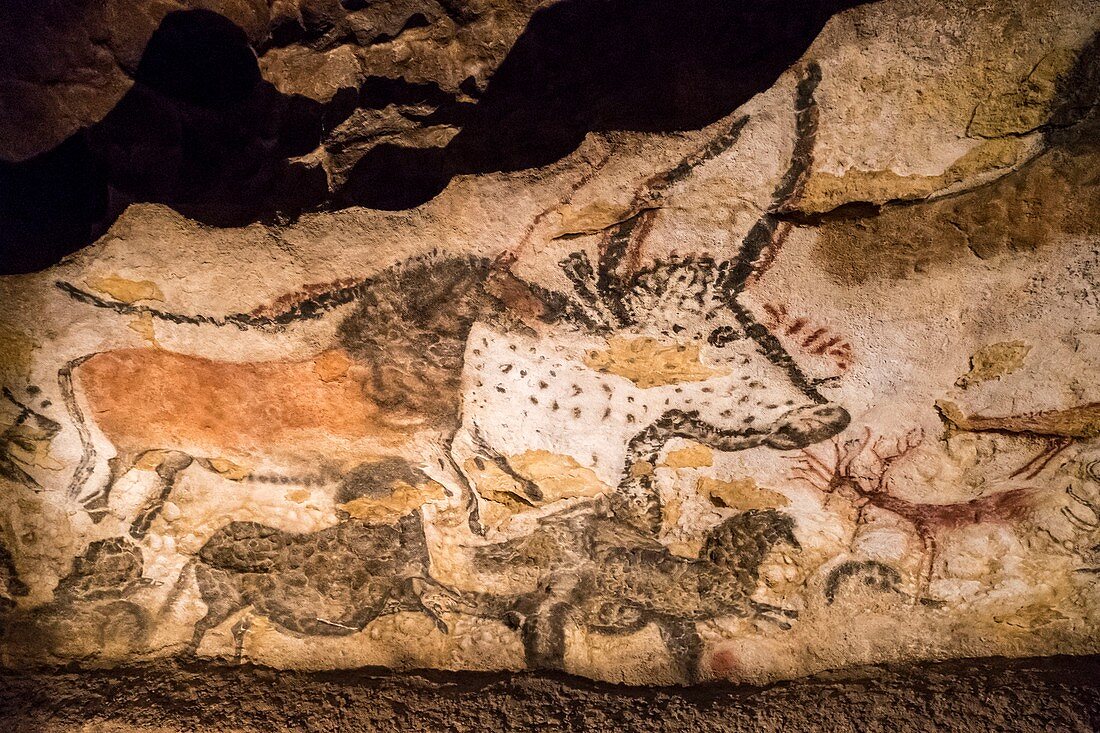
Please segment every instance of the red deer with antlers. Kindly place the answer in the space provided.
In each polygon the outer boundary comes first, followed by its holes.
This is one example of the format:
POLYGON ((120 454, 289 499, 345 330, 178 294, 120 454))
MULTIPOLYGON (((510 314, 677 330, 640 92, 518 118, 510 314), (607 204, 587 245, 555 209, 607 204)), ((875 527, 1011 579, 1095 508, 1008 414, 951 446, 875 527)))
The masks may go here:
POLYGON ((795 471, 795 476, 827 494, 844 496, 858 509, 856 526, 863 524, 867 507, 875 507, 892 513, 910 524, 924 547, 916 578, 915 602, 924 598, 932 577, 940 533, 972 525, 987 523, 1011 524, 1025 518, 1030 512, 1034 488, 1024 487, 1000 491, 964 501, 948 503, 932 503, 914 502, 897 496, 891 491, 890 471, 904 458, 920 445, 923 439, 923 430, 914 430, 894 441, 892 447, 881 437, 872 441, 870 430, 866 428, 864 436, 842 443, 834 437, 831 460, 808 449, 802 449, 795 471), (856 461, 866 450, 874 458, 868 476, 857 472, 853 467, 856 461))

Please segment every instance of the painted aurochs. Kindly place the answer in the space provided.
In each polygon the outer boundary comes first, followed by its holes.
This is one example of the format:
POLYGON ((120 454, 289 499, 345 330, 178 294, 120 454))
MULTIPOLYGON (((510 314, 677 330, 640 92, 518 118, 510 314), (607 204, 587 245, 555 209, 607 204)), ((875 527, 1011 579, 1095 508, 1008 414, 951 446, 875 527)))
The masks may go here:
MULTIPOLYGON (((645 224, 660 193, 735 143, 748 120, 740 118, 675 168, 653 177, 635 196, 634 213, 606 234, 596 268, 581 251, 560 263, 575 292, 561 293, 526 283, 509 272, 510 254, 495 259, 437 256, 401 263, 370 279, 245 314, 216 317, 178 314, 102 299, 63 281, 57 285, 73 298, 92 305, 189 325, 278 329, 347 304, 331 347, 308 360, 230 363, 156 349, 112 351, 80 357, 61 370, 60 380, 86 448, 70 489, 97 519, 108 509, 112 487, 140 461, 155 466, 159 488, 131 525, 131 535, 141 537, 191 460, 280 467, 289 482, 328 481, 380 457, 420 455, 412 461, 450 487, 466 486, 461 440, 451 449, 457 423, 462 420, 465 441, 500 449, 501 437, 517 433, 506 416, 517 411, 525 432, 563 443, 561 454, 587 461, 591 451, 569 441, 590 442, 593 431, 612 448, 595 471, 608 485, 622 488, 642 523, 655 533, 660 520, 659 500, 644 480, 632 480, 628 466, 658 452, 671 438, 693 439, 720 450, 735 451, 762 445, 782 450, 801 448, 833 436, 848 425, 848 412, 822 397, 775 338, 736 299, 766 249, 779 247, 786 230, 776 213, 801 187, 810 161, 816 120, 813 96, 821 71, 810 63, 796 92, 797 141, 789 167, 774 193, 771 209, 751 228, 735 260, 685 257, 630 272, 631 253, 644 243, 645 224), (97 462, 84 411, 116 450, 105 477, 93 477, 97 462)), ((478 498, 469 493, 470 525, 480 533, 478 498)))

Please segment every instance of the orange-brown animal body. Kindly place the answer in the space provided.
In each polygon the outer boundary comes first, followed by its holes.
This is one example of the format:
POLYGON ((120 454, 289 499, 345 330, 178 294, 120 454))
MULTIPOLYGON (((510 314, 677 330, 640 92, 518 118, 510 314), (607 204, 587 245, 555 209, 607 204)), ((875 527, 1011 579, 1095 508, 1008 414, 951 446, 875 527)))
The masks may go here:
POLYGON ((62 288, 76 299, 125 314, 147 314, 176 323, 218 327, 277 328, 355 303, 341 318, 331 346, 308 359, 253 362, 231 362, 149 348, 109 351, 77 359, 59 371, 59 383, 82 439, 84 453, 69 490, 98 522, 107 512, 111 490, 119 478, 136 465, 156 470, 161 490, 130 530, 135 537, 145 531, 182 471, 196 459, 217 471, 229 467, 232 478, 273 479, 282 482, 337 480, 360 465, 403 456, 447 472, 447 448, 458 424, 463 350, 472 324, 480 318, 502 317, 506 311, 526 313, 537 305, 512 276, 500 272, 486 258, 431 255, 402 262, 363 282, 318 294, 315 287, 291 302, 281 298, 274 311, 218 317, 180 315, 98 298, 67 284, 62 288), (116 451, 105 482, 91 480, 98 463, 89 427, 94 424, 116 451))
POLYGON ((316 461, 362 462, 364 452, 390 453, 404 445, 423 422, 423 417, 396 414, 380 408, 370 394, 361 373, 342 351, 328 351, 311 360, 233 363, 153 349, 130 349, 95 354, 80 366, 76 374, 96 426, 119 452, 139 452, 154 448, 240 461, 292 461, 306 465, 316 461))
POLYGON ((934 503, 915 503, 884 492, 866 492, 859 494, 867 504, 889 511, 911 523, 922 538, 939 531, 957 529, 976 524, 995 522, 1012 523, 1026 518, 1030 506, 1029 502, 1035 491, 1028 488, 1018 488, 1004 491, 961 502, 940 504, 934 503))

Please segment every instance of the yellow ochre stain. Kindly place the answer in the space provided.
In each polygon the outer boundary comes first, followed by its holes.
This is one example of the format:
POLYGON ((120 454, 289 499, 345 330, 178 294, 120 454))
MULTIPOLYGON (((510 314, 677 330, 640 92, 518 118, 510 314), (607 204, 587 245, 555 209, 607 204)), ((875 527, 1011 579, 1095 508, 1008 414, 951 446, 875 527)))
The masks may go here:
POLYGON ((444 494, 443 486, 433 480, 419 486, 413 486, 405 482, 396 481, 391 494, 381 497, 361 497, 337 506, 355 518, 370 522, 393 522, 425 504, 429 500, 442 498, 444 494))
POLYGON ((551 501, 560 499, 595 496, 603 492, 608 488, 596 475, 592 470, 581 465, 571 456, 552 453, 544 450, 531 450, 509 458, 509 464, 521 475, 537 484, 544 494, 544 500, 551 501))
POLYGON ((303 503, 313 496, 309 490, 298 488, 286 492, 285 497, 288 501, 292 501, 298 503, 303 503))
POLYGON ((758 486, 753 478, 749 477, 725 481, 702 476, 697 483, 697 490, 717 506, 741 510, 773 508, 788 506, 789 500, 783 494, 758 486))
POLYGON ((157 341, 154 322, 151 314, 144 313, 134 318, 129 324, 128 327, 143 337, 149 345, 156 348, 160 347, 159 342, 157 341))
POLYGON ((323 382, 330 382, 344 377, 353 363, 345 352, 337 349, 323 352, 314 359, 314 371, 323 382))
POLYGON ((132 280, 115 275, 87 279, 87 284, 92 289, 123 303, 132 303, 143 300, 163 301, 164 297, 162 292, 154 282, 147 280, 132 280))
MULTIPOLYGON (((542 492, 541 504, 566 499, 597 496, 609 489, 592 470, 581 465, 571 456, 552 453, 544 450, 532 450, 507 458, 509 467, 518 475, 533 482, 542 492)), ((526 495, 521 485, 493 462, 470 457, 462 464, 468 475, 473 476, 479 495, 518 510, 536 503, 526 495)))
POLYGON ((907 175, 888 170, 869 170, 851 169, 840 176, 825 172, 816 173, 808 180, 799 204, 800 209, 812 212, 825 212, 853 200, 881 203, 892 200, 910 200, 930 197, 975 176, 1007 171, 1022 163, 1028 155, 1029 145, 1025 139, 1013 138, 984 140, 957 159, 938 175, 907 175))
POLYGON ((613 337, 608 340, 608 348, 603 350, 594 349, 587 352, 584 361, 590 367, 598 371, 624 377, 643 389, 685 382, 702 381, 724 374, 704 366, 700 361, 700 347, 692 344, 665 343, 649 337, 613 337))
POLYGON ((208 460, 211 468, 224 478, 235 481, 240 481, 245 479, 251 472, 249 468, 235 463, 229 460, 222 458, 213 458, 208 460))
POLYGON ((993 380, 1018 370, 1031 350, 1031 347, 1022 341, 1011 341, 990 344, 981 348, 970 357, 970 371, 956 381, 956 385, 963 388, 993 380))
POLYGON ((681 449, 670 451, 660 466, 665 468, 676 469, 709 467, 713 465, 713 451, 709 447, 699 444, 693 444, 681 449))

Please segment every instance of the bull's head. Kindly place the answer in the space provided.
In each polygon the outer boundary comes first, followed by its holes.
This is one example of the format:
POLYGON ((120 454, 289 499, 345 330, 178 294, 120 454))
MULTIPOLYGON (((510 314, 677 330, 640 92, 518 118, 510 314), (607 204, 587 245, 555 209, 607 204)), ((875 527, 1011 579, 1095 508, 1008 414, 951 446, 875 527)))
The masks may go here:
POLYGON ((763 446, 779 450, 793 450, 830 438, 848 426, 848 412, 822 397, 772 335, 725 290, 735 265, 705 257, 679 258, 642 270, 623 283, 601 278, 579 253, 562 263, 574 283, 576 295, 562 296, 558 318, 535 329, 512 330, 479 323, 471 333, 466 358, 464 422, 504 457, 539 451, 567 456, 591 470, 608 486, 619 486, 631 462, 654 456, 673 437, 687 438, 726 452, 763 446))
POLYGON ((720 450, 734 450, 761 444, 779 450, 798 449, 829 438, 843 430, 851 419, 845 409, 824 399, 776 339, 735 297, 743 282, 736 262, 703 257, 673 258, 644 269, 624 281, 606 269, 599 275, 593 273, 582 253, 576 253, 562 263, 579 293, 592 293, 584 320, 606 335, 610 344, 626 352, 627 365, 611 356, 592 360, 599 369, 632 377, 638 386, 677 385, 666 404, 687 414, 697 438, 720 450))
MULTIPOLYGON (((541 327, 516 331, 478 323, 471 333, 466 354, 464 424, 503 457, 538 451, 564 455, 622 492, 632 471, 643 473, 670 438, 687 438, 727 452, 761 446, 779 450, 795 450, 832 437, 849 425, 847 410, 826 400, 775 338, 737 299, 746 285, 777 252, 789 228, 780 215, 800 190, 809 169, 817 117, 812 96, 821 72, 811 63, 798 86, 796 139, 790 166, 774 190, 772 205, 750 229, 734 259, 724 260, 700 256, 659 260, 650 267, 639 267, 640 253, 661 195, 695 168, 732 146, 748 119, 740 118, 676 167, 652 177, 634 199, 632 214, 603 233, 595 267, 584 251, 572 253, 559 264, 573 292, 559 293, 533 288, 544 304, 541 327)), ((653 492, 643 477, 632 490, 645 514, 653 514, 653 492)))

